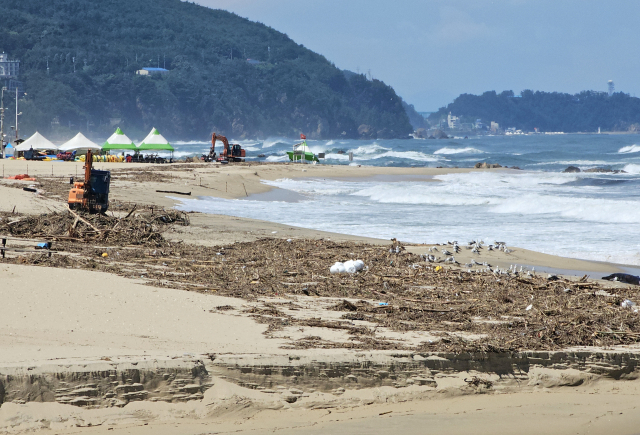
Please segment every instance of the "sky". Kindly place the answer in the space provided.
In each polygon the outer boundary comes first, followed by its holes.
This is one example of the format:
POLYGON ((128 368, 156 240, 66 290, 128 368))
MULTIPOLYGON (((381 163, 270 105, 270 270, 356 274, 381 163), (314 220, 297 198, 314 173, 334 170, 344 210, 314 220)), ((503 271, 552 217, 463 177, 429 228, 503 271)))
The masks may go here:
POLYGON ((637 47, 640 40, 640 1, 636 0, 288 0, 194 0, 201 5, 230 11, 253 21, 258 21, 286 34, 296 42, 324 56, 339 68, 365 73, 392 86, 401 97, 421 111, 434 111, 446 105, 462 93, 480 94, 486 91, 512 90, 517 94, 523 90, 576 93, 585 90, 607 91, 607 80, 614 80, 616 90, 640 97, 640 58, 637 47))

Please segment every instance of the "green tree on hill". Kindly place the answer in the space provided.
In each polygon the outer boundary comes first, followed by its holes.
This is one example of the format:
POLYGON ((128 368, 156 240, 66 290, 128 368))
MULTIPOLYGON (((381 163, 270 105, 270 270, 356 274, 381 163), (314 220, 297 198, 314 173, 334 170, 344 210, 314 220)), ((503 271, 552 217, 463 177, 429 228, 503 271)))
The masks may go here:
POLYGON ((234 137, 249 137, 274 135, 297 136, 301 131, 315 138, 358 137, 358 128, 364 124, 379 138, 405 137, 413 130, 400 100, 391 87, 381 82, 341 71, 323 57, 297 44, 283 33, 222 10, 214 10, 179 0, 2 0, 0 10, 4 24, 0 31, 0 49, 21 60, 21 79, 25 82, 29 95, 24 105, 21 132, 59 133, 70 127, 95 135, 111 133, 111 118, 121 119, 123 128, 134 136, 144 135, 153 126, 158 126, 169 138, 202 139, 214 131, 234 137), (164 76, 141 76, 134 73, 142 67, 165 67, 171 71, 164 76), (247 58, 261 63, 247 63, 247 58))
POLYGON ((429 121, 433 123, 445 118, 448 113, 464 118, 467 123, 479 118, 486 122, 495 121, 503 127, 513 127, 526 131, 533 131, 536 127, 541 131, 594 132, 601 128, 605 131, 625 131, 630 129, 635 131, 640 120, 640 99, 621 93, 616 93, 611 96, 604 92, 584 91, 574 95, 564 93, 524 90, 518 97, 511 91, 505 91, 499 94, 494 91, 485 92, 481 95, 462 94, 449 105, 430 115, 429 121))

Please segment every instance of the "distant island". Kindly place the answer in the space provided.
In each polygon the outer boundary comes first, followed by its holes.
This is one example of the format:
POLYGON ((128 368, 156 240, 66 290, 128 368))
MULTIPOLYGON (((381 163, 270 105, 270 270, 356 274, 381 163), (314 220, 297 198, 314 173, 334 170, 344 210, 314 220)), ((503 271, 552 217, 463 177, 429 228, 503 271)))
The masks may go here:
MULTIPOLYGON (((19 79, 28 95, 20 94, 20 132, 22 137, 37 130, 46 135, 67 136, 78 131, 94 137, 111 134, 117 124, 132 137, 142 137, 155 125, 170 139, 206 140, 212 131, 236 138, 293 137, 303 133, 314 139, 349 138, 406 138, 413 130, 401 99, 391 87, 380 81, 336 68, 330 61, 298 44, 276 30, 225 11, 212 9, 179 0, 10 0, 0 3, 3 25, 0 31, 0 51, 19 61, 19 79)), ((5 93, 6 119, 12 119, 12 93, 5 93)))
POLYGON ((640 132, 640 99, 621 92, 610 94, 606 92, 584 91, 574 95, 565 93, 524 90, 520 95, 515 95, 513 91, 505 91, 498 94, 494 91, 486 92, 481 95, 462 94, 451 103, 428 116, 427 120, 429 125, 425 128, 448 130, 458 132, 492 132, 496 133, 537 132, 595 132, 599 131, 632 132, 640 132))

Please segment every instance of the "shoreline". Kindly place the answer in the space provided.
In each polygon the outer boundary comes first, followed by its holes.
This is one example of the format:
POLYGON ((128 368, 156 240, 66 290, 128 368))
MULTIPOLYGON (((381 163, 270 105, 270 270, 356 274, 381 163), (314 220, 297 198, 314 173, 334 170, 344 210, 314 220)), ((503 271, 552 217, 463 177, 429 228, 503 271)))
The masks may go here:
MULTIPOLYGON (((303 165, 284 163, 225 165, 200 163, 190 164, 178 163, 159 165, 140 163, 96 163, 95 168, 114 171, 110 198, 126 203, 137 204, 151 204, 155 206, 173 208, 181 203, 182 198, 189 199, 208 197, 227 199, 269 199, 275 197, 285 201, 296 194, 262 183, 263 180, 273 181, 284 178, 306 179, 399 181, 415 180, 426 182, 439 182, 432 177, 451 173, 522 172, 507 168, 480 169, 476 168, 426 168, 357 166, 339 165, 303 165), (135 182, 135 173, 149 173, 153 175, 151 181, 135 182), (182 191, 191 195, 185 196, 156 192, 156 190, 182 191)), ((197 225, 192 228, 205 227, 209 230, 223 225, 232 227, 237 236, 227 237, 218 237, 211 231, 190 235, 188 230, 183 235, 192 243, 210 244, 254 240, 256 236, 297 237, 320 237, 387 245, 388 240, 353 234, 336 233, 299 227, 275 222, 234 216, 195 212, 197 225), (254 235, 246 237, 248 232, 254 235), (245 226, 250 229, 242 231, 245 226)), ((520 247, 514 247, 519 252, 509 257, 490 258, 501 268, 514 264, 531 268, 543 267, 551 270, 577 272, 582 274, 593 272, 606 274, 633 271, 640 274, 640 265, 606 262, 567 257, 533 251, 520 247)), ((35 201, 13 188, 6 188, 5 184, 11 180, 0 180, 0 190, 9 200, 0 205, 0 211, 12 211, 15 204, 17 212, 37 213, 41 209, 56 209, 57 205, 37 195, 35 201)), ((50 162, 32 162, 30 175, 48 177, 52 176, 64 179, 82 171, 82 162, 49 164, 50 162)), ((3 167, 6 174, 17 173, 27 169, 28 162, 15 160, 3 167)), ((427 248, 436 245, 408 243, 415 246, 411 252, 422 254, 420 246, 427 248)), ((19 186, 33 184, 28 182, 13 182, 19 186)), ((463 256, 459 262, 463 264, 471 258, 463 256)))

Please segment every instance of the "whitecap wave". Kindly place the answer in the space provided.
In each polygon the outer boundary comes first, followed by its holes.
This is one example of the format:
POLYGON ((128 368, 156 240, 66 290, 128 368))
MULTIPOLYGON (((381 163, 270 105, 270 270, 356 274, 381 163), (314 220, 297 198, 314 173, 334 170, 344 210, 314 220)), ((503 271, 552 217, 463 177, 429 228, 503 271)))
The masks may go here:
POLYGON ((589 167, 609 165, 613 162, 601 160, 565 160, 563 161, 557 161, 543 162, 533 163, 529 166, 539 166, 560 165, 589 166, 589 167))
POLYGON ((626 172, 630 174, 634 174, 635 175, 640 174, 640 164, 628 164, 624 166, 623 170, 626 172))
POLYGON ((623 147, 618 150, 618 153, 623 154, 627 154, 640 152, 640 146, 634 144, 634 145, 627 146, 623 147))
POLYGON ((348 160, 349 158, 350 157, 346 154, 329 153, 325 155, 325 159, 342 160, 348 160))
POLYGON ((273 155, 266 157, 266 161, 269 162, 285 162, 290 160, 288 156, 289 155, 280 156, 282 155, 273 155))
POLYGON ((381 152, 390 151, 390 148, 385 148, 375 143, 370 145, 365 145, 349 150, 349 152, 353 152, 354 156, 357 155, 367 155, 376 153, 381 152))
POLYGON ((470 147, 460 148, 454 148, 444 147, 434 152, 434 155, 445 154, 443 155, 464 154, 477 154, 484 153, 484 151, 479 150, 475 148, 470 147))
POLYGON ((273 138, 267 138, 267 139, 263 141, 262 147, 263 149, 272 147, 279 144, 282 145, 287 145, 292 144, 291 140, 284 138, 280 137, 277 137, 273 138))
POLYGON ((381 154, 375 155, 369 159, 391 158, 395 158, 426 162, 436 162, 441 160, 440 158, 430 155, 425 154, 421 152, 415 151, 406 151, 402 152, 396 151, 388 151, 381 154))

